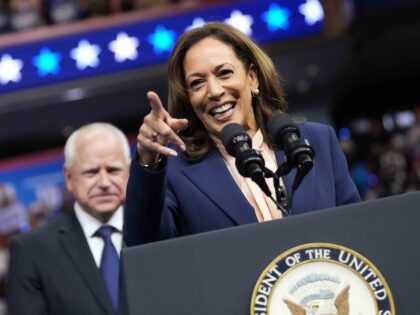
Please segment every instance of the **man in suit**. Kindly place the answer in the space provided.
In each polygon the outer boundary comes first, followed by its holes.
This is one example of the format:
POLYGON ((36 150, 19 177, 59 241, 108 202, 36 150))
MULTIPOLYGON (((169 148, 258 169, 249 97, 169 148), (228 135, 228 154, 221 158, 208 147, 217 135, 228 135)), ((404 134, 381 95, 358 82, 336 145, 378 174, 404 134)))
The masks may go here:
POLYGON ((122 246, 123 209, 130 159, 130 151, 127 139, 119 129, 107 123, 94 123, 82 127, 74 132, 67 141, 64 150, 64 172, 67 189, 73 193, 75 201, 73 211, 64 215, 49 225, 13 239, 10 248, 10 270, 8 279, 7 298, 10 315, 36 315, 41 314, 56 315, 97 314, 110 315, 118 313, 118 255, 122 246), (99 235, 102 229, 110 230, 111 235, 106 239, 99 235), (109 254, 114 258, 114 265, 110 264, 109 254))

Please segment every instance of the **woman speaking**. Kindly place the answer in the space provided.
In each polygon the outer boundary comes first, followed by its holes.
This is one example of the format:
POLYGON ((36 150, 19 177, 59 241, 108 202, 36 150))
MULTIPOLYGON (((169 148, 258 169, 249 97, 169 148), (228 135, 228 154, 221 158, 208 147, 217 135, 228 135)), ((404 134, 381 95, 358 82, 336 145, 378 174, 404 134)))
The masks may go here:
MULTIPOLYGON (((226 24, 214 22, 184 33, 178 40, 168 64, 168 111, 163 105, 158 95, 152 91, 147 94, 151 110, 141 124, 137 138, 137 158, 133 159, 128 185, 125 212, 124 239, 128 246, 136 245, 163 239, 280 218, 284 216, 275 200, 268 198, 257 183, 239 172, 234 157, 227 153, 221 139, 221 131, 228 125, 234 123, 241 126, 251 140, 250 147, 264 162, 264 168, 275 172, 285 161, 284 148, 278 146, 267 125, 272 117, 287 110, 287 105, 279 78, 272 61, 262 49, 242 32, 226 24)), ((308 122, 301 122, 296 124, 301 138, 309 142, 315 153, 312 167, 294 194, 290 213, 294 215, 360 201, 360 197, 349 174, 346 159, 339 146, 333 129, 329 126, 308 122)), ((280 177, 278 185, 291 198, 295 170, 280 177)), ((267 178, 267 188, 275 194, 276 182, 267 178)))

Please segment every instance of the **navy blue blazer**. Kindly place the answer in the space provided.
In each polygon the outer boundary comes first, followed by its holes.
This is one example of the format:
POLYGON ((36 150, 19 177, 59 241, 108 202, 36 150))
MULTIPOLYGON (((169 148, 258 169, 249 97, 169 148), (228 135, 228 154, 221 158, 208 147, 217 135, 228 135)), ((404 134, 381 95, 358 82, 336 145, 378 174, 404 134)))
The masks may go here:
MULTIPOLYGON (((206 157, 197 162, 190 162, 178 157, 168 158, 163 169, 156 171, 146 170, 133 159, 128 184, 125 208, 124 237, 126 245, 131 246, 168 238, 258 222, 253 208, 241 191, 229 171, 219 151, 213 149, 206 157)), ((295 215, 360 201, 360 197, 354 183, 349 174, 347 162, 332 128, 321 124, 306 122, 299 125, 302 138, 307 139, 315 151, 314 165, 294 194, 291 213, 295 215)), ((291 194, 291 187, 296 174, 294 170, 282 178, 287 192, 291 194)), ((276 148, 276 158, 279 166, 285 161, 284 152, 276 148)))

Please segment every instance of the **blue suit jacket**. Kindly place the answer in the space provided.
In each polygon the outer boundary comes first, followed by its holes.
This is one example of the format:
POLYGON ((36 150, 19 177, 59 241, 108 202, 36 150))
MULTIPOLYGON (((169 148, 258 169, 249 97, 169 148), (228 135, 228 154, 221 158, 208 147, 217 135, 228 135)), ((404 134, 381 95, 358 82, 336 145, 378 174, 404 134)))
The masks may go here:
MULTIPOLYGON (((227 168, 220 153, 215 148, 204 158, 198 162, 191 163, 181 158, 169 158, 162 170, 153 172, 146 170, 133 160, 128 185, 125 209, 124 238, 126 245, 131 246, 172 237, 197 233, 239 225, 258 222, 253 208, 241 191, 227 168)), ((337 206, 359 201, 360 197, 348 171, 347 162, 332 128, 324 125, 306 122, 300 125, 301 138, 308 139, 315 152, 314 165, 294 194, 292 209, 294 215, 337 206)), ((291 186, 296 174, 294 170, 283 178, 287 192, 291 194, 291 186)), ((275 150, 278 166, 285 161, 283 150, 275 150)))

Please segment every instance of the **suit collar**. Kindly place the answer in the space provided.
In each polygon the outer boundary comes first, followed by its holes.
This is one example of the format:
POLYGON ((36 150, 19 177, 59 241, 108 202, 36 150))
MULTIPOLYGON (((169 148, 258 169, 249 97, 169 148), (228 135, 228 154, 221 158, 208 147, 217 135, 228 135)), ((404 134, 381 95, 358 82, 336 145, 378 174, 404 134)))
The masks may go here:
POLYGON ((203 161, 193 165, 183 170, 184 175, 188 178, 211 200, 238 225, 257 222, 255 211, 241 191, 227 168, 221 154, 214 148, 203 161), (208 176, 203 176, 204 173, 208 176))
POLYGON ((66 214, 58 228, 60 242, 73 265, 80 274, 95 297, 100 305, 103 307, 107 314, 115 315, 115 311, 101 276, 95 262, 81 227, 73 211, 67 215, 66 214))
MULTIPOLYGON (((188 178, 211 200, 238 225, 257 222, 255 211, 241 191, 227 168, 221 154, 215 149, 209 153, 209 155, 200 162, 182 170, 184 174, 188 178), (206 177, 202 174, 209 174, 206 177)), ((315 183, 316 165, 306 176, 294 194, 292 206, 292 214, 297 214, 303 212, 298 210, 303 208, 307 212, 312 211, 314 207, 315 195, 316 187, 312 184, 315 183)), ((294 168, 290 173, 282 177, 284 183, 288 198, 291 198, 292 186, 297 171, 294 168)), ((275 149, 275 153, 278 166, 285 162, 284 150, 275 149)))
MULTIPOLYGON (((86 238, 92 237, 100 227, 104 225, 104 223, 100 221, 96 218, 82 209, 82 207, 75 201, 74 208, 74 212, 77 219, 84 233, 86 238)), ((122 234, 123 224, 123 209, 121 205, 114 213, 106 224, 114 228, 114 230, 118 231, 122 234)))

